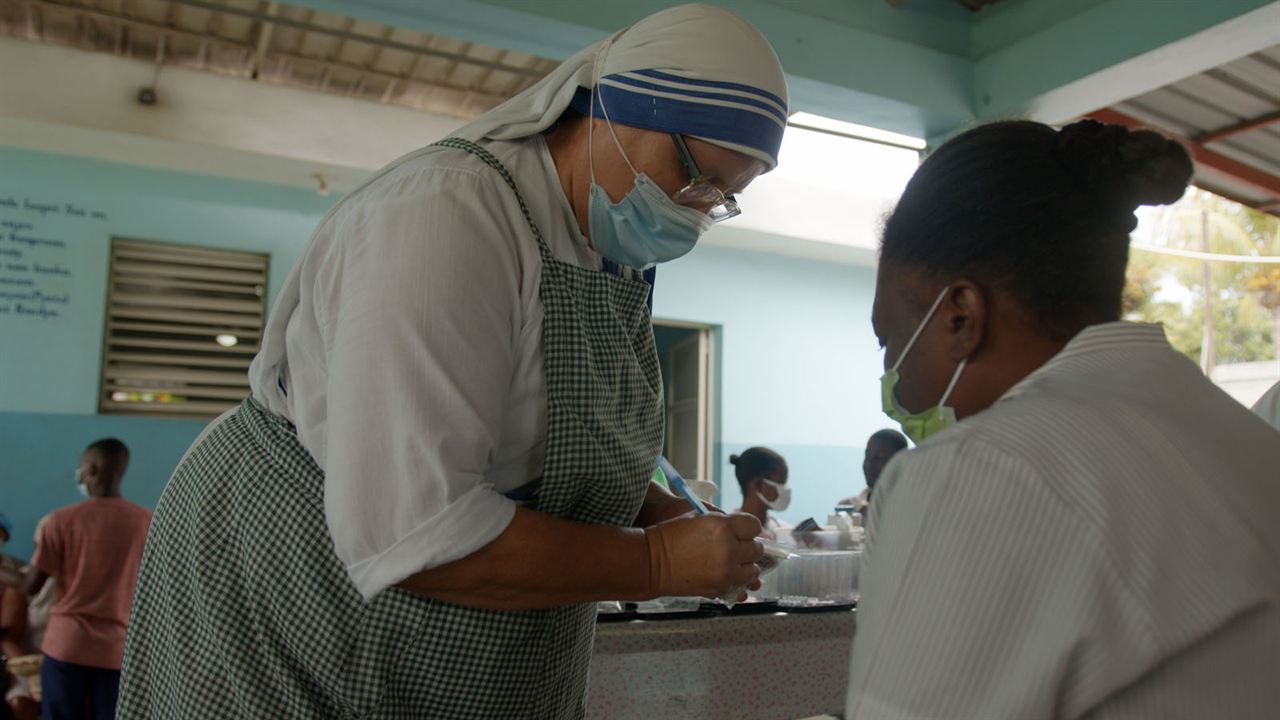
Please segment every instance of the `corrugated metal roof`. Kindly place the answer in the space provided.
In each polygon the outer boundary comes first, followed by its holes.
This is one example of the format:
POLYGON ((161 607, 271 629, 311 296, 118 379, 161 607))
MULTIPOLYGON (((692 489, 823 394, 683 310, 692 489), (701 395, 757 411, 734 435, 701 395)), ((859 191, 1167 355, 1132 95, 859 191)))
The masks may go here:
POLYGON ((1198 154, 1197 183, 1205 188, 1249 205, 1280 214, 1280 49, 1277 45, 1114 105, 1110 110, 1181 136, 1208 152, 1198 154), (1214 155, 1226 158, 1229 162, 1214 162, 1214 155))
POLYGON ((557 62, 521 53, 263 0, 0 0, 0 34, 73 46, 79 48, 265 82, 304 88, 467 118, 476 116, 528 87, 556 66, 557 62))

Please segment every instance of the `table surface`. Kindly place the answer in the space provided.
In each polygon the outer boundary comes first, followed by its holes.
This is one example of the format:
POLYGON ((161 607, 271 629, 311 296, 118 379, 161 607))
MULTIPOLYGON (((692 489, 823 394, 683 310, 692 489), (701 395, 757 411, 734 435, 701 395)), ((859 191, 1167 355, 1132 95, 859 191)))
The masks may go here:
POLYGON ((850 651, 857 620, 854 611, 793 613, 602 623, 597 628, 588 701, 588 717, 615 720, 662 718, 674 720, 681 718, 761 720, 784 720, 843 711, 850 651))

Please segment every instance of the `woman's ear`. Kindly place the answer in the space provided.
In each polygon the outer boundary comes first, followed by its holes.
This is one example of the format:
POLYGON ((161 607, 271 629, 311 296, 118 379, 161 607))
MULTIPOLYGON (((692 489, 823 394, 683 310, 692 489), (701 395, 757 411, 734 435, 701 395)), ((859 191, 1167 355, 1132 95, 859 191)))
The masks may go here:
POLYGON ((946 330, 951 338, 948 348, 951 360, 957 363, 976 354, 985 340, 989 306, 986 294, 980 286, 967 279, 961 279, 953 282, 947 298, 938 311, 944 316, 946 330))

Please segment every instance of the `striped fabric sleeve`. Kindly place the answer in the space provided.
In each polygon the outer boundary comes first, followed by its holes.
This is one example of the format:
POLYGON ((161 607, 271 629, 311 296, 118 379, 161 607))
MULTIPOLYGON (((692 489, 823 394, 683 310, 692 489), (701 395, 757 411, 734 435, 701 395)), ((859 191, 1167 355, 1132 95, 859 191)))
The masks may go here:
POLYGON ((862 578, 858 633, 854 642, 846 716, 849 720, 1073 717, 1067 705, 1095 703, 1094 691, 1122 680, 1126 644, 1133 653, 1149 647, 1143 614, 1108 563, 1100 538, 1043 483, 1027 462, 969 438, 949 443, 941 439, 891 464, 876 491, 867 564, 862 578))

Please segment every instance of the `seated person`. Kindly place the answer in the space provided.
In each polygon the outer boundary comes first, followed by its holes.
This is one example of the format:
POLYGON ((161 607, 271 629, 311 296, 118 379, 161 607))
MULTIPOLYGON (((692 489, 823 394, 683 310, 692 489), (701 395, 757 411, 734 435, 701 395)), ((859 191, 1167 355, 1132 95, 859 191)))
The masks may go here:
POLYGON ((897 430, 885 429, 876 432, 868 439, 864 455, 863 470, 866 487, 856 496, 840 500, 838 506, 852 506, 858 512, 865 514, 870 501, 871 494, 880 476, 890 459, 899 452, 908 449, 908 439, 897 430))
POLYGON ((1015 120, 979 126, 948 141, 923 160, 884 227, 872 321, 886 360, 881 402, 918 447, 891 462, 878 482, 869 522, 845 714, 848 720, 891 718, 1217 718, 1274 720, 1280 707, 1280 525, 1274 521, 1280 495, 1280 434, 1213 384, 1196 364, 1170 346, 1162 326, 1121 322, 1127 260, 1137 206, 1173 203, 1183 195, 1194 168, 1183 146, 1159 135, 1086 120, 1058 128, 1015 120))
POLYGON ((7 586, 21 587, 25 580, 23 573, 24 565, 20 560, 4 553, 4 547, 11 539, 12 525, 8 518, 0 513, 0 588, 7 586))
POLYGON ((762 447, 752 447, 739 454, 731 455, 729 461, 735 468, 735 474, 743 496, 743 506, 736 511, 756 516, 764 529, 763 537, 775 539, 777 530, 788 529, 789 525, 770 514, 768 510, 785 511, 789 506, 791 497, 790 488, 787 484, 788 468, 784 458, 773 450, 762 447))
MULTIPOLYGON (((57 597, 57 580, 49 579, 36 595, 29 599, 19 586, 4 589, 3 603, 0 607, 0 636, 4 655, 9 658, 25 655, 39 654, 51 608, 57 597)), ((32 689, 30 679, 23 677, 12 677, 5 698, 15 720, 34 720, 39 717, 40 705, 32 689)), ((45 515, 36 526, 35 541, 38 545, 41 532, 49 516, 45 515)))
MULTIPOLYGON (((0 686, 4 692, 4 703, 0 703, 14 720, 35 720, 39 715, 39 705, 34 701, 27 678, 9 675, 5 666, 7 660, 39 652, 30 642, 29 605, 22 587, 25 567, 15 558, 3 556, 2 563, 15 574, 6 582, 0 583, 0 657, 5 662, 0 662, 0 686)), ((6 517, 0 516, 0 547, 10 539, 12 527, 6 517)))
MULTIPOLYGON (((26 644, 28 603, 25 593, 17 587, 7 585, 0 593, 0 656, 6 660, 32 654, 33 650, 26 644)), ((39 714, 39 707, 33 698, 27 679, 8 674, 7 666, 4 670, 6 684, 4 703, 15 720, 35 720, 39 714)))

